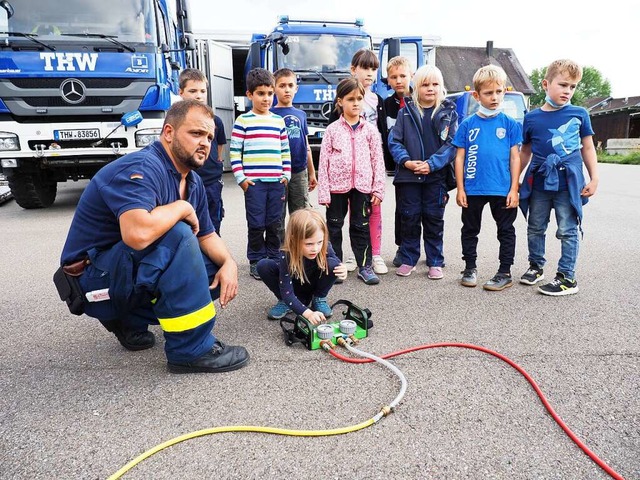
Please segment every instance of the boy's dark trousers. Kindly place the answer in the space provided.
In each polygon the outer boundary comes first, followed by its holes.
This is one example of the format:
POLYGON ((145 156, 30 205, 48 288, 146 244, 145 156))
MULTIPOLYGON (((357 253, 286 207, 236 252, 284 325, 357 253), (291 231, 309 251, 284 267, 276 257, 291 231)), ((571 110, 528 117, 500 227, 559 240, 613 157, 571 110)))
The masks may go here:
POLYGON ((370 266, 372 262, 371 251, 371 242, 369 228, 369 218, 371 211, 371 204, 370 195, 353 189, 346 193, 331 193, 331 203, 327 208, 326 217, 330 240, 337 256, 341 260, 343 259, 342 240, 342 230, 346 213, 350 211, 349 226, 349 234, 352 248, 358 267, 370 266))
POLYGON ((222 197, 222 193, 223 183, 222 179, 213 181, 211 184, 205 186, 207 198, 209 213, 211 219, 217 234, 221 236, 221 222, 224 216, 224 209, 222 197))
POLYGON ((461 238, 463 258, 467 269, 476 268, 478 236, 481 229, 482 212, 485 204, 489 203, 490 209, 497 226, 497 237, 500 243, 499 254, 500 267, 498 271, 502 273, 509 273, 514 262, 516 239, 515 228, 513 224, 517 216, 517 208, 506 209, 506 197, 497 196, 472 195, 467 197, 468 207, 462 209, 462 221, 461 238))
MULTIPOLYGON (((307 306, 309 306, 313 297, 326 297, 336 280, 336 276, 330 271, 328 275, 321 272, 315 263, 309 266, 309 262, 305 261, 305 270, 308 281, 302 284, 299 279, 291 278, 294 293, 300 302, 307 306)), ((259 262, 257 267, 260 278, 274 295, 280 300, 282 300, 282 295, 280 289, 279 265, 277 261, 272 259, 264 259, 259 262)))
POLYGON ((264 258, 278 258, 279 249, 281 244, 283 227, 282 222, 282 214, 284 206, 285 192, 285 184, 278 182, 267 182, 255 181, 255 185, 249 185, 245 194, 245 207, 248 230, 247 258, 252 264, 264 258))

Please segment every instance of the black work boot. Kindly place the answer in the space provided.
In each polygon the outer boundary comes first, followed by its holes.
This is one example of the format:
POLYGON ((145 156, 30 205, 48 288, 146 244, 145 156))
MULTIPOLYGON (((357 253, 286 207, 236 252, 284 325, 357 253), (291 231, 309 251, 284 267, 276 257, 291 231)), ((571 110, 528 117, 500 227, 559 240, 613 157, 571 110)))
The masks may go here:
POLYGON ((210 351, 199 357, 189 362, 168 362, 168 370, 173 373, 196 373, 201 372, 212 373, 233 371, 242 367, 248 363, 249 359, 249 355, 246 349, 241 346, 234 346, 226 345, 217 340, 210 351))
POLYGON ((133 351, 138 351, 148 349, 154 346, 155 342, 155 337, 153 333, 147 330, 141 331, 133 331, 128 329, 119 322, 115 322, 106 328, 115 335, 122 346, 128 350, 133 351))

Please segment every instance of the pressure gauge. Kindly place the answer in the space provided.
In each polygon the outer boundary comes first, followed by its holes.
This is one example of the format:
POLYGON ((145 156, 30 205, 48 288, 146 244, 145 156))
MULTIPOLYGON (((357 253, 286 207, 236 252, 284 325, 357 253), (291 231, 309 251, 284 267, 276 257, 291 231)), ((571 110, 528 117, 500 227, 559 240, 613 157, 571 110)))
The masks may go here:
POLYGON ((340 320, 339 328, 341 332, 342 333, 346 335, 352 335, 356 330, 356 322, 352 320, 342 320, 341 322, 340 320))
POLYGON ((334 334, 334 330, 332 326, 328 324, 321 324, 316 327, 316 331, 319 338, 323 340, 330 339, 332 338, 334 334))

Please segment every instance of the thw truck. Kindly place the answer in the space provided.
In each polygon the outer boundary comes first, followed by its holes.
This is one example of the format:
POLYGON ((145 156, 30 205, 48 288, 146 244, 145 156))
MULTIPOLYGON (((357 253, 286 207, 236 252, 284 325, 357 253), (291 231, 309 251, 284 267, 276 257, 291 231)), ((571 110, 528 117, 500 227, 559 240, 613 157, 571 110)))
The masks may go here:
POLYGON ((7 179, 17 203, 25 209, 47 207, 55 201, 58 182, 90 178, 105 164, 125 154, 138 150, 158 138, 166 111, 177 96, 179 71, 187 65, 187 50, 193 49, 186 0, 1 0, 0 5, 0 169, 7 179))
MULTIPOLYGON (((320 150, 320 143, 332 109, 338 83, 343 79, 351 75, 351 57, 361 48, 374 48, 372 37, 364 30, 363 21, 294 20, 285 15, 279 17, 277 24, 270 33, 254 33, 247 36, 247 40, 225 38, 215 33, 210 34, 204 33, 197 35, 198 51, 196 65, 226 93, 229 84, 233 85, 236 115, 248 107, 245 97, 246 87, 244 79, 250 69, 260 67, 274 72, 280 68, 289 68, 295 73, 298 80, 298 91, 294 99, 294 106, 306 112, 309 129, 309 143, 316 159, 320 150), (226 45, 231 51, 226 53, 220 45, 226 45), (230 59, 234 63, 230 66, 225 63, 230 59), (203 56, 202 51, 210 52, 203 56)), ((389 48, 389 39, 382 40, 379 45, 380 68, 379 73, 383 78, 386 73, 386 59, 401 53, 409 56, 415 68, 425 61, 421 38, 413 37, 409 40, 403 37, 394 48, 389 48)), ((384 98, 391 92, 384 84, 379 82, 379 92, 384 98)), ((222 103, 224 113, 229 111, 228 102, 216 94, 222 103)), ((225 127, 229 133, 232 124, 225 123, 225 127)), ((211 98, 212 103, 219 109, 217 101, 211 98)))

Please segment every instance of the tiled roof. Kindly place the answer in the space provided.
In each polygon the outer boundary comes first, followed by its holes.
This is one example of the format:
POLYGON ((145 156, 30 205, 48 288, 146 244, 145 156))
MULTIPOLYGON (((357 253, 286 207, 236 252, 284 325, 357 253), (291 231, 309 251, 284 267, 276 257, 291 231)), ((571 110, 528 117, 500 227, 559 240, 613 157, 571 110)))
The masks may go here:
POLYGON ((447 92, 465 91, 465 86, 472 86, 472 78, 477 69, 488 64, 494 64, 504 69, 508 78, 508 86, 512 86, 516 90, 528 95, 535 93, 534 88, 512 49, 504 48, 493 48, 489 41, 487 47, 438 46, 436 50, 436 66, 442 71, 447 92), (491 51, 491 56, 487 53, 491 51))
POLYGON ((607 101, 611 99, 613 97, 599 96, 597 97, 593 97, 585 100, 583 106, 588 110, 597 106, 602 103, 607 101))
POLYGON ((593 116, 601 115, 630 110, 636 110, 640 111, 640 96, 636 96, 634 97, 614 98, 610 97, 602 99, 591 107, 587 107, 590 115, 593 116))

